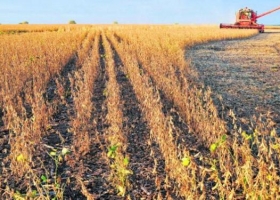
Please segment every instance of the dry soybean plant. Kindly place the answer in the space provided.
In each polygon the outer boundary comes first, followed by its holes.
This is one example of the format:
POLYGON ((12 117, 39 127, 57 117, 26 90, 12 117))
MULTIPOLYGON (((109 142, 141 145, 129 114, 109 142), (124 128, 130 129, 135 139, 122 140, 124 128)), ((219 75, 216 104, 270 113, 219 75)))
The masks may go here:
POLYGON ((250 37, 258 33, 253 30, 223 30, 210 26, 151 25, 57 26, 48 27, 7 27, 1 26, 0 55, 0 67, 3 77, 0 81, 0 148, 1 175, 0 194, 3 199, 135 199, 139 198, 158 199, 279 199, 279 137, 274 129, 269 126, 274 122, 252 116, 248 131, 243 129, 236 123, 239 119, 233 111, 229 112, 227 117, 221 118, 212 98, 212 91, 199 82, 185 53, 189 48, 207 42, 250 37), (124 96, 128 90, 132 95, 124 96), (134 141, 140 137, 143 141, 134 141))

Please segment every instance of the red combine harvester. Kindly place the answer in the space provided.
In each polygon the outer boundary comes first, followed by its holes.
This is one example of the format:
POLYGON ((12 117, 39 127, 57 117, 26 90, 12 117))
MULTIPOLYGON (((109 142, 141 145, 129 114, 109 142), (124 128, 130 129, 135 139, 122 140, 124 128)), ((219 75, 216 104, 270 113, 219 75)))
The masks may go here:
POLYGON ((227 28, 246 29, 258 29, 260 33, 263 33, 264 31, 264 26, 263 24, 259 24, 257 23, 257 19, 264 16, 269 14, 275 11, 280 10, 280 7, 278 7, 274 9, 259 15, 256 14, 258 13, 254 11, 245 7, 247 8, 241 9, 236 13, 236 20, 235 24, 225 24, 221 23, 220 26, 220 28, 227 28))

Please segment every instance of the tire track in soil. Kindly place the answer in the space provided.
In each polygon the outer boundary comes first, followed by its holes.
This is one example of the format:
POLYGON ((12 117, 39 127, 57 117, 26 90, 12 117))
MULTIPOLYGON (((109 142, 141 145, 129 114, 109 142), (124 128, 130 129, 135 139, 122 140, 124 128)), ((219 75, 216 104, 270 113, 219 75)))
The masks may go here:
POLYGON ((101 35, 98 35, 99 45, 99 65, 98 74, 94 82, 92 102, 93 102, 93 108, 91 118, 93 124, 93 128, 90 132, 91 144, 89 153, 84 156, 83 163, 85 170, 83 177, 83 182, 89 192, 93 194, 98 199, 119 199, 115 190, 108 181, 108 177, 110 176, 110 169, 107 162, 104 157, 104 154, 107 150, 106 146, 105 133, 106 129, 110 126, 106 122, 106 116, 108 112, 106 104, 106 96, 104 95, 104 91, 106 88, 106 84, 108 77, 105 66, 105 52, 101 35))
POLYGON ((192 69, 198 73, 198 80, 210 87, 213 93, 212 97, 220 114, 220 117, 224 117, 228 123, 228 128, 232 130, 232 118, 228 116, 229 110, 233 110, 238 118, 237 124, 243 128, 243 130, 248 130, 253 116, 258 116, 262 115, 266 118, 267 112, 270 111, 269 118, 272 118, 275 123, 274 127, 280 137, 280 114, 279 110, 280 100, 280 81, 279 77, 280 73, 280 63, 279 51, 274 47, 280 41, 280 33, 263 33, 248 39, 238 40, 211 42, 203 45, 198 45, 186 50, 186 58, 191 60, 192 69), (222 103, 218 97, 220 94, 222 98, 222 103))
MULTIPOLYGON (((130 176, 130 180, 133 185, 130 194, 133 199, 142 199, 140 198, 152 199, 156 198, 159 192, 164 199, 167 194, 167 190, 164 183, 166 177, 164 160, 157 143, 150 140, 150 131, 146 121, 144 119, 140 106, 132 85, 124 72, 123 66, 124 65, 117 51, 113 46, 112 42, 108 39, 114 54, 114 58, 116 66, 117 81, 120 87, 121 95, 121 100, 123 103, 123 113, 124 119, 123 123, 124 131, 127 135, 128 143, 127 151, 130 158, 130 167, 134 174, 130 176), (156 173, 153 173, 154 168, 156 168, 156 173), (151 156, 151 152, 153 152, 153 157, 151 156), (155 159, 157 163, 155 167, 155 159)), ((168 188, 168 193, 170 196, 171 190, 174 188, 168 188)))

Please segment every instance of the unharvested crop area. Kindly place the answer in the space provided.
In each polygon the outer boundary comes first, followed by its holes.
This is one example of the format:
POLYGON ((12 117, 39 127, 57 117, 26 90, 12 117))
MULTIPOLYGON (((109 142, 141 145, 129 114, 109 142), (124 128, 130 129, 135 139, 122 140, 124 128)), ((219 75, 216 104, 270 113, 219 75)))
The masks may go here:
MULTIPOLYGON (((238 74, 238 68, 233 66, 238 49, 232 46, 230 57, 218 62, 228 62, 233 64, 215 72, 213 65, 214 57, 228 48, 217 43, 203 44, 220 40, 226 41, 234 39, 249 38, 241 41, 251 41, 260 36, 253 30, 222 30, 209 26, 157 26, 109 25, 107 26, 75 26, 41 31, 28 31, 28 25, 24 32, 4 31, 0 36, 0 66, 1 72, 0 89, 0 199, 275 199, 279 198, 280 184, 279 158, 280 148, 279 134, 276 126, 278 118, 270 113, 256 111, 247 113, 236 109, 223 95, 232 94, 229 85, 221 86, 210 77, 222 76, 221 70, 226 74, 229 69, 238 74)), ((258 91, 263 94, 260 85, 250 89, 253 99, 258 91)), ((265 55, 279 56, 280 52, 265 51, 265 55)), ((279 70, 279 65, 275 62, 271 69, 274 73, 279 70)), ((258 56, 258 42, 251 47, 258 56)), ((238 96, 237 102, 248 102, 241 98, 249 96, 238 96)), ((272 92, 279 98, 279 88, 272 92)), ((237 87, 231 80, 233 90, 237 87)), ((280 49, 277 42, 275 49, 280 49)), ((255 66, 247 63, 251 68, 255 66)))

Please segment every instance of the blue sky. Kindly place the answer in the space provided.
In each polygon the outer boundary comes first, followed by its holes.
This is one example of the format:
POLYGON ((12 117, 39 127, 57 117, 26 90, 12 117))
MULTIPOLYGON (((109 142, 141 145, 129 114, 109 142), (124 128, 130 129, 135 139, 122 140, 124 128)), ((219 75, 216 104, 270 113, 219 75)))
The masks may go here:
MULTIPOLYGON (((255 10, 260 14, 276 7, 280 7, 280 2, 273 0, 259 1, 261 0, 201 0, 81 0, 77 1, 65 0, 50 0, 46 1, 32 0, 0 0, 0 24, 17 24, 23 21, 27 21, 31 24, 65 24, 70 20, 74 20, 80 24, 112 24, 115 20, 122 24, 172 24, 176 23, 183 24, 208 24, 233 23, 235 19, 235 12, 241 8, 246 6, 255 10)), ((280 24, 280 10, 259 19, 259 23, 268 24, 280 24)))

